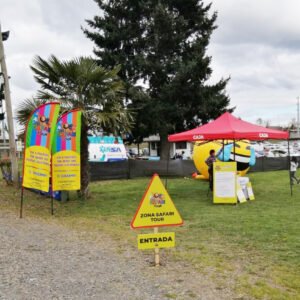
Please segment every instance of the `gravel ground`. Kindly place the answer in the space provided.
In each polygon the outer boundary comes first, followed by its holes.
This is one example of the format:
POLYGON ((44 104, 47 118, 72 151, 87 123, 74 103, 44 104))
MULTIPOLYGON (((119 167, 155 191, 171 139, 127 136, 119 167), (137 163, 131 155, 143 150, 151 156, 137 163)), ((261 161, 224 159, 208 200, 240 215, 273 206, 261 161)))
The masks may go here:
POLYGON ((77 232, 63 226, 33 218, 19 219, 13 212, 0 211, 0 299, 131 299, 219 299, 234 299, 232 292, 226 288, 215 286, 212 281, 194 270, 189 266, 183 263, 170 264, 157 268, 150 266, 149 257, 131 248, 126 251, 119 249, 117 243, 104 234, 99 233, 100 238, 95 241, 85 238, 77 232))

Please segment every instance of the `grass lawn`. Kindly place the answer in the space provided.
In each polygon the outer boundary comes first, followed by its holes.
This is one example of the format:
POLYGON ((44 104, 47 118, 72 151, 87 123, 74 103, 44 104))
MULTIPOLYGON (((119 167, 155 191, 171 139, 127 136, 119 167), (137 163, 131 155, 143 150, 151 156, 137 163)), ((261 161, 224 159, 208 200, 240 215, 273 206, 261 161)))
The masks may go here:
MULTIPOLYGON (((276 172, 254 173, 250 174, 256 200, 238 205, 213 205, 211 198, 206 196, 207 190, 207 182, 188 179, 168 179, 168 191, 185 222, 183 227, 161 229, 161 231, 176 231, 176 248, 162 250, 165 257, 170 256, 167 263, 176 263, 176 260, 184 260, 200 272, 207 274, 221 287, 230 284, 236 291, 238 295, 246 295, 259 299, 300 299, 300 185, 294 186, 294 196, 290 197, 288 171, 280 171, 276 172)), ((54 218, 57 222, 89 232, 104 231, 120 242, 124 247, 131 247, 138 253, 136 242, 136 233, 147 232, 152 230, 131 230, 129 225, 140 200, 149 182, 149 178, 145 179, 124 180, 97 182, 91 184, 91 199, 85 202, 78 200, 72 194, 72 200, 67 203, 55 203, 55 214, 54 218)), ((49 202, 26 192, 25 201, 25 215, 37 215, 45 219, 49 218, 49 202)), ((4 193, 12 194, 13 188, 4 188, 5 192, 0 195, 0 203, 3 207, 17 209, 19 204, 17 193, 13 201, 4 193)))

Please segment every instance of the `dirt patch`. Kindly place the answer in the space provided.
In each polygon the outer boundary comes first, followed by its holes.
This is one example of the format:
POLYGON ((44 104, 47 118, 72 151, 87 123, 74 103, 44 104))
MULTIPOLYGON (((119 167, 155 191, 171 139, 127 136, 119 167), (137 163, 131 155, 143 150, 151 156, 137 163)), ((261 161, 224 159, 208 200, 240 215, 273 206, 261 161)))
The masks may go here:
POLYGON ((151 260, 149 255, 142 254, 131 247, 125 248, 103 233, 99 232, 95 241, 81 233, 64 226, 59 225, 54 221, 46 221, 31 217, 20 220, 16 213, 5 209, 0 212, 0 299, 123 299, 235 299, 234 295, 230 289, 215 285, 209 277, 207 278, 183 262, 170 263, 167 257, 163 257, 164 266, 157 268, 151 266, 151 260))

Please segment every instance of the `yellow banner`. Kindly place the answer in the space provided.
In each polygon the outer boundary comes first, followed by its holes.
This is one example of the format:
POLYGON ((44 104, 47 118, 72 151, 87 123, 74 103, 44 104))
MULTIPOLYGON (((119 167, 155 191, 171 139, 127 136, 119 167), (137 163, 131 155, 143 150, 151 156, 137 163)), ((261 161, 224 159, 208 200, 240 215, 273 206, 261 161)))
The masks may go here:
POLYGON ((23 177, 23 186, 28 188, 37 189, 45 192, 49 192, 49 186, 50 164, 50 151, 46 148, 42 146, 32 146, 25 149, 25 157, 23 177))
POLYGON ((228 204, 237 203, 236 188, 236 184, 237 162, 215 162, 213 165, 213 177, 214 185, 213 198, 213 202, 216 203, 228 204))
POLYGON ((163 232, 163 233, 143 234, 139 234, 137 238, 138 242, 138 249, 142 250, 146 249, 161 248, 167 248, 174 247, 175 245, 175 233, 173 232, 163 232))
POLYGON ((70 190, 80 190, 80 156, 77 152, 69 150, 64 150, 66 151, 61 151, 54 154, 52 160, 53 191, 70 190))

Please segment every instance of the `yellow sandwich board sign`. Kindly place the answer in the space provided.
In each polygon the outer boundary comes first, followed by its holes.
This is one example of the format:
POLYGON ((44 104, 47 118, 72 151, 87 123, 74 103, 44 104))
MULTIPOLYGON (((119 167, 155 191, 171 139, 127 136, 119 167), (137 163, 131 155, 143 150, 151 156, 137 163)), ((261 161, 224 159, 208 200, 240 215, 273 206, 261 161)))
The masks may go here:
POLYGON ((242 188, 239 182, 238 183, 238 180, 236 184, 237 188, 236 192, 239 203, 246 203, 247 201, 247 200, 244 193, 242 188))
POLYGON ((254 194, 253 191, 251 182, 248 182, 247 184, 247 188, 249 199, 250 200, 255 200, 254 194))
POLYGON ((237 203, 236 186, 236 182, 237 162, 215 162, 213 165, 213 176, 214 184, 213 203, 220 203, 224 204, 229 203, 237 203))
POLYGON ((163 233, 143 234, 138 235, 137 239, 138 241, 138 249, 142 250, 145 249, 163 248, 167 248, 174 247, 175 245, 175 233, 173 232, 163 232, 163 233))
POLYGON ((181 217, 169 195, 159 177, 157 174, 154 174, 150 183, 141 201, 133 219, 130 226, 134 229, 137 228, 149 228, 154 227, 169 226, 182 225, 183 221, 181 217))

